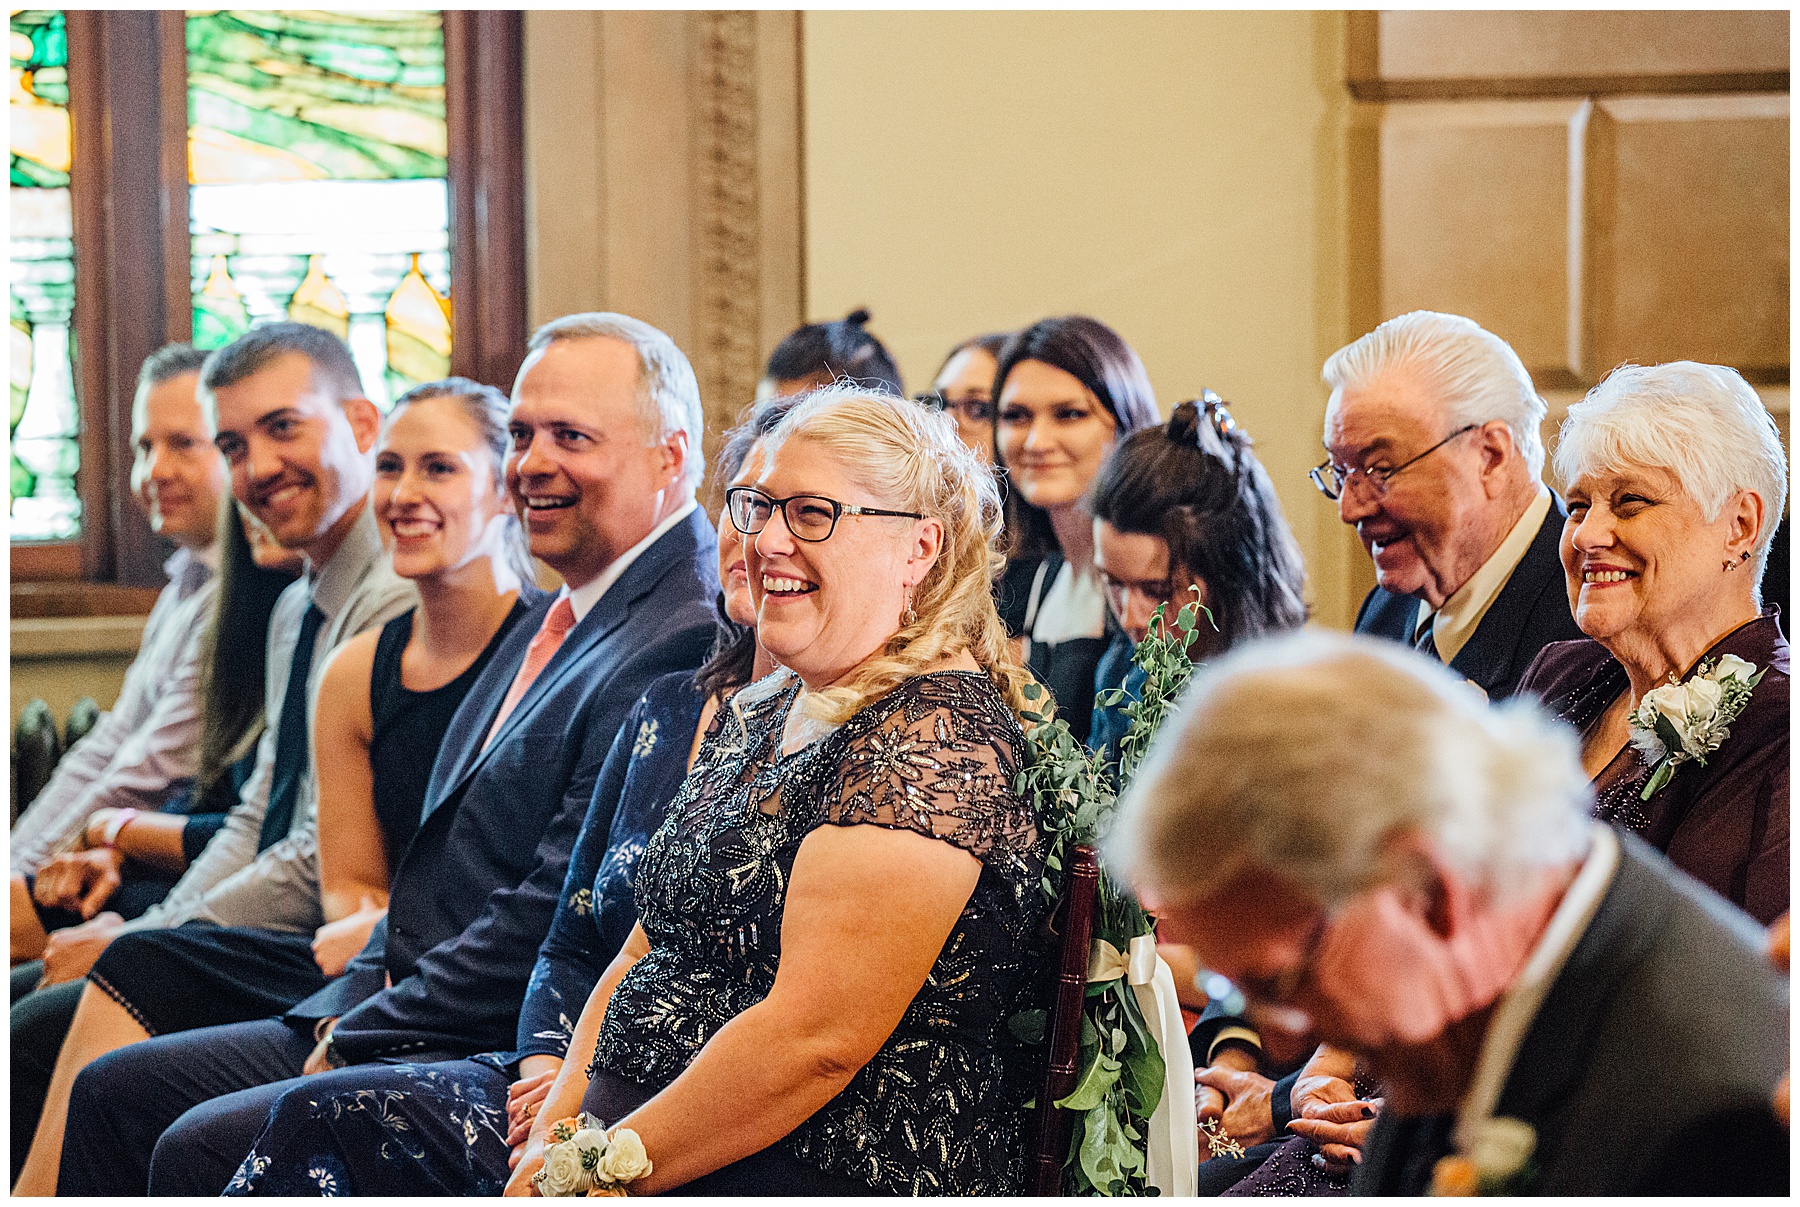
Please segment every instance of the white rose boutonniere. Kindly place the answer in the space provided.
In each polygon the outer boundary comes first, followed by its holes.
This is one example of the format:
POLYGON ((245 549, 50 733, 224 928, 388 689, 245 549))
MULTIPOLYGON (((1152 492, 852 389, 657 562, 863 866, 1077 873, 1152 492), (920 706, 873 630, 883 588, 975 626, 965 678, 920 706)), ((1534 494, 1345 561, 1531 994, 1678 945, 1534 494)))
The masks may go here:
POLYGON ((1500 1116, 1481 1120, 1476 1126, 1473 1140, 1464 1151, 1441 1158, 1434 1167, 1430 1193, 1442 1197, 1513 1195, 1526 1193, 1537 1172, 1530 1162, 1536 1143, 1535 1128, 1521 1119, 1500 1116))
POLYGON ((1647 800, 1668 783, 1682 763, 1691 761, 1705 767, 1707 756, 1718 749, 1730 735, 1729 725, 1741 714, 1764 673, 1736 655, 1724 655, 1717 659, 1702 661, 1685 684, 1674 680, 1645 694, 1629 718, 1631 740, 1654 769, 1639 799, 1647 800))
POLYGON ((542 1197, 625 1196, 625 1185, 651 1174, 653 1167, 641 1139, 632 1129, 618 1128, 608 1134, 600 1120, 585 1113, 559 1121, 549 1129, 543 1167, 533 1176, 533 1184, 542 1197))

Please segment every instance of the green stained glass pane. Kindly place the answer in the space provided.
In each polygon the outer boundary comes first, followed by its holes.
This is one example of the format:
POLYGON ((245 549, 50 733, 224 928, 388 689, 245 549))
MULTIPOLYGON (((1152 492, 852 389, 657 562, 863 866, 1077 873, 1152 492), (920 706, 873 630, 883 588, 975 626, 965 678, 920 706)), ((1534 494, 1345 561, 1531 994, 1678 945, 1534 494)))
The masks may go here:
POLYGON ((444 111, 444 63, 441 13, 433 12, 308 12, 225 10, 190 14, 187 23, 190 118, 190 173, 194 184, 320 179, 413 179, 445 176, 447 135, 444 111))
POLYGON ((69 539, 80 535, 81 514, 75 479, 79 466, 79 418, 70 348, 75 282, 69 174, 72 147, 68 111, 66 27, 62 11, 24 10, 11 13, 11 53, 9 231, 10 261, 9 293, 11 390, 9 424, 9 521, 12 541, 69 539))
POLYGON ((195 343, 219 347, 258 322, 289 318, 333 330, 349 343, 370 398, 382 406, 410 385, 447 375, 450 332, 447 171, 442 18, 439 12, 348 12, 220 10, 188 15, 190 199, 195 343))

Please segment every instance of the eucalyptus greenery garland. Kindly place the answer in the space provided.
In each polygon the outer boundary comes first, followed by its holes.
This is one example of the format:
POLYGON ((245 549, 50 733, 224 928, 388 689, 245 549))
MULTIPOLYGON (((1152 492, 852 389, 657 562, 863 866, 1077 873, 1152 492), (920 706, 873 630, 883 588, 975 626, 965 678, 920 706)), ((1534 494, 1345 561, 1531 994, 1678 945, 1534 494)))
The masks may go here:
MULTIPOLYGON (((1030 758, 1018 777, 1016 791, 1031 801, 1047 844, 1047 870, 1039 885, 1053 908, 1062 896, 1065 866, 1075 845, 1097 843, 1110 823, 1119 792, 1127 785, 1193 668, 1189 653, 1200 613, 1207 611, 1197 601, 1182 607, 1172 628, 1165 621, 1166 604, 1159 606, 1131 661, 1146 674, 1139 698, 1129 702, 1122 688, 1098 694, 1097 705, 1123 708, 1130 726, 1121 740, 1117 778, 1104 757, 1074 739, 1066 723, 1043 712, 1028 713, 1030 758)), ((1080 1113, 1065 1163, 1064 1186, 1068 1194, 1109 1196, 1154 1194, 1145 1182, 1149 1121, 1163 1094, 1165 1063, 1125 977, 1087 984, 1080 1041, 1080 1072, 1075 1089, 1055 1105, 1080 1113)), ((1152 933, 1152 921, 1129 891, 1101 869, 1092 937, 1125 952, 1133 938, 1152 933)), ((1013 1019, 1013 1030, 1027 1041, 1043 1038, 1046 1011, 1036 1009, 1013 1019)), ((1035 683, 1026 692, 1035 702, 1043 693, 1035 683)))

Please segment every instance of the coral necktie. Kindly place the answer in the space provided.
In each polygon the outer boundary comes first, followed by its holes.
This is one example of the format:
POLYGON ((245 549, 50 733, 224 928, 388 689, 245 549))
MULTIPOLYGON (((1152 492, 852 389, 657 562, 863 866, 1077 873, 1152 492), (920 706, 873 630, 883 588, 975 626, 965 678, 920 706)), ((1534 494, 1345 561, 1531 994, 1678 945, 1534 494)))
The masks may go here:
POLYGON ((553 606, 539 630, 530 643, 524 661, 507 694, 484 742, 483 749, 492 741, 512 712, 558 649, 576 622, 569 598, 565 596, 553 606))

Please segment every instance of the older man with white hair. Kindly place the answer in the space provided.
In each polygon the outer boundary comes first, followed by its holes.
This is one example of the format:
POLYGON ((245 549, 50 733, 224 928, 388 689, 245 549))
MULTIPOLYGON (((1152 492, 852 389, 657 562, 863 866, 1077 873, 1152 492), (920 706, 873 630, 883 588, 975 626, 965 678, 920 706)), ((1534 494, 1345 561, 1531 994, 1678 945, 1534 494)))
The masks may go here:
POLYGON ((1202 961, 1287 1025, 1354 1052, 1387 1095, 1352 1190, 1373 1194, 1462 1193, 1614 1194, 1787 1192, 1787 1141, 1766 1107, 1787 1060, 1787 989, 1763 957, 1761 931, 1639 842, 1585 818, 1589 794, 1572 735, 1524 700, 1491 707, 1451 675, 1386 643, 1315 631, 1250 645, 1200 669, 1122 804, 1106 855, 1158 914, 1160 937, 1194 946, 1202 961))
POLYGON ((1405 642, 1446 663, 1495 699, 1510 695, 1533 658, 1546 643, 1578 637, 1562 592, 1557 546, 1565 514, 1562 505, 1540 481, 1545 455, 1538 429, 1546 409, 1518 356, 1504 341, 1465 317, 1418 310, 1389 320, 1328 358, 1322 376, 1332 390, 1323 427, 1328 460, 1310 473, 1315 486, 1338 504, 1341 520, 1353 526, 1374 560, 1378 583, 1357 614, 1356 631, 1405 642))

